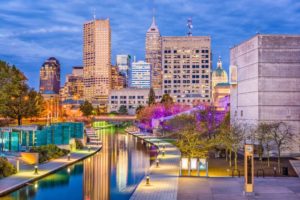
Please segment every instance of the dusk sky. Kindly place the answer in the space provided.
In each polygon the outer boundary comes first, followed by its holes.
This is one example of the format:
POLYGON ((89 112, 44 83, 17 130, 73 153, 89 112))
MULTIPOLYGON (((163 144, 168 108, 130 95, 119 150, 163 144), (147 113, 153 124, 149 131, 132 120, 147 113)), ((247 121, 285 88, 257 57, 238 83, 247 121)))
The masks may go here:
POLYGON ((29 80, 29 85, 38 89, 39 81, 39 69, 46 58, 54 56, 60 60, 62 72, 62 82, 64 82, 65 74, 70 73, 73 65, 82 65, 82 27, 84 22, 93 19, 93 12, 95 8, 96 18, 110 18, 112 33, 112 63, 115 63, 115 54, 130 54, 140 60, 144 60, 144 52, 145 34, 152 21, 152 9, 155 8, 156 20, 162 36, 183 36, 187 33, 186 22, 188 18, 192 17, 194 27, 193 32, 194 36, 210 35, 212 39, 213 67, 215 69, 218 56, 222 56, 224 69, 228 70, 229 60, 229 48, 249 38, 257 33, 276 34, 280 33, 293 34, 300 34, 300 0, 294 0, 175 0, 158 0, 154 2, 149 0, 49 0, 0 0, 0 59, 16 65, 25 73, 29 80))

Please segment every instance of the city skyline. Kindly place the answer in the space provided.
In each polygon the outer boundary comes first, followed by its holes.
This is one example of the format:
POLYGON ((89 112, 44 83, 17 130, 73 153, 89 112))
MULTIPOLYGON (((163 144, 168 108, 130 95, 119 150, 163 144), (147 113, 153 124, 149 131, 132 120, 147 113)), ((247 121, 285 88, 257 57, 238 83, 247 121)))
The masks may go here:
POLYGON ((222 58, 224 67, 228 72, 229 60, 229 48, 256 34, 256 32, 265 33, 283 33, 296 34, 300 26, 298 21, 300 4, 294 0, 286 0, 274 1, 266 0, 254 2, 247 0, 240 2, 233 0, 222 4, 221 1, 204 1, 200 2, 194 1, 187 3, 181 0, 172 1, 164 0, 158 2, 146 1, 132 1, 122 2, 117 0, 98 3, 94 1, 87 1, 83 3, 79 1, 69 1, 61 3, 57 1, 51 3, 28 1, 26 3, 16 0, 14 1, 0 3, 0 21, 2 25, 0 31, 0 40, 3 50, 0 55, 2 59, 14 64, 22 70, 29 79, 29 85, 37 89, 39 84, 39 79, 33 79, 29 77, 38 77, 40 67, 44 60, 52 56, 60 60, 62 73, 61 80, 63 85, 65 75, 71 72, 73 66, 82 64, 82 27, 84 22, 93 18, 93 8, 97 18, 110 18, 112 33, 112 63, 115 63, 115 55, 124 54, 136 55, 137 60, 144 60, 144 54, 145 34, 152 21, 152 9, 155 8, 156 22, 159 27, 162 36, 168 35, 185 36, 187 31, 186 24, 187 18, 192 17, 194 26, 193 35, 210 35, 212 38, 213 68, 215 68, 219 54, 222 58), (81 9, 84 4, 86 9, 81 9))

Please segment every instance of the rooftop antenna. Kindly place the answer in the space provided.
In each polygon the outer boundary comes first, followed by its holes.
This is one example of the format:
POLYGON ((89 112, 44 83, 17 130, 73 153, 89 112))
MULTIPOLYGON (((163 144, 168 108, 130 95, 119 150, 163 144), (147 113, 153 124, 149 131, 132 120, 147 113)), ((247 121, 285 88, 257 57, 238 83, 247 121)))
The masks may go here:
POLYGON ((94 7, 93 12, 93 19, 96 20, 96 12, 94 7))
POLYGON ((188 18, 187 23, 188 33, 187 34, 188 36, 192 36, 192 31, 193 27, 192 22, 192 18, 190 18, 192 17, 188 18))

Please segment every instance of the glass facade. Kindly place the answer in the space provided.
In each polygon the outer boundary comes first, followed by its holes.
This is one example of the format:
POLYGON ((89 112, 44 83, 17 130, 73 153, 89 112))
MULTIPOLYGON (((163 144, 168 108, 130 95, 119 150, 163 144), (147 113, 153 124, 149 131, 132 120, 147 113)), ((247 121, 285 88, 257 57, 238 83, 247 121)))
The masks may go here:
POLYGON ((50 144, 63 145, 68 145, 71 138, 76 138, 80 139, 83 138, 84 127, 83 123, 68 122, 66 123, 61 123, 53 124, 49 126, 45 126, 41 128, 32 129, 32 130, 23 129, 19 127, 13 128, 2 128, 0 134, 0 147, 1 151, 16 151, 14 152, 26 150, 29 146, 38 146, 50 144))

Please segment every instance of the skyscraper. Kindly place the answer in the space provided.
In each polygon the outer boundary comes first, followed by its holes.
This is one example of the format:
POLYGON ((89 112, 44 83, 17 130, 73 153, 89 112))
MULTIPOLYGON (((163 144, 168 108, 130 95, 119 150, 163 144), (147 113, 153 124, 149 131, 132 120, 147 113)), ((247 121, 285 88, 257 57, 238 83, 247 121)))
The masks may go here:
POLYGON ((146 53, 145 58, 147 63, 150 63, 151 67, 151 86, 155 89, 161 89, 162 87, 162 74, 161 53, 161 36, 158 28, 156 24, 154 14, 153 16, 152 23, 146 34, 145 51, 146 53))
POLYGON ((124 76, 126 85, 125 84, 125 88, 128 84, 128 76, 131 65, 131 61, 130 63, 131 58, 130 55, 117 55, 116 58, 116 64, 119 72, 124 76))
POLYGON ((94 103, 102 105, 106 105, 111 86, 111 32, 109 19, 101 20, 96 20, 90 21, 85 23, 83 29, 83 54, 84 76, 84 98, 94 103))
POLYGON ((150 63, 147 63, 143 61, 139 61, 137 62, 133 62, 132 65, 130 72, 130 87, 137 88, 150 88, 151 86, 151 68, 150 63))
POLYGON ((175 101, 194 105, 203 102, 211 102, 211 38, 208 36, 187 36, 175 37, 170 36, 166 37, 162 37, 162 50, 163 76, 163 90, 165 94, 167 93, 171 95, 175 101))
POLYGON ((41 94, 47 93, 58 94, 59 94, 60 86, 60 64, 58 60, 54 57, 51 57, 45 61, 42 66, 40 70, 40 90, 41 94))

